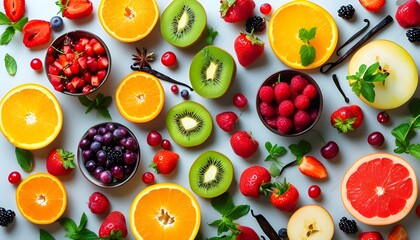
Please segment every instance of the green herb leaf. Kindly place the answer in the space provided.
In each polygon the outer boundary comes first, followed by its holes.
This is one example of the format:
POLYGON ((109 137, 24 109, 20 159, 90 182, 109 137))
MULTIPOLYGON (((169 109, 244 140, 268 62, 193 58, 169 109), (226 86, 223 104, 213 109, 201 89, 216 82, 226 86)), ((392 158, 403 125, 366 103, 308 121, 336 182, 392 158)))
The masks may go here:
POLYGON ((409 145, 407 149, 409 154, 413 156, 418 159, 420 159, 420 144, 413 144, 409 145))
POLYGON ((311 64, 315 59, 316 55, 316 51, 314 47, 313 46, 303 45, 302 45, 299 52, 300 56, 300 61, 301 59, 302 66, 307 66, 311 64))
POLYGON ((98 240, 100 239, 95 232, 92 231, 88 229, 84 228, 83 229, 82 228, 78 234, 77 238, 72 238, 75 240, 83 239, 84 240, 98 240))
POLYGON ((0 45, 6 45, 12 40, 15 33, 15 29, 13 27, 9 26, 10 27, 7 27, 0 37, 0 45))
POLYGON ((23 17, 25 18, 22 18, 17 22, 13 24, 13 28, 21 32, 24 26, 28 21, 28 17, 23 17))
POLYGON ((23 170, 28 172, 32 170, 33 166, 33 156, 31 152, 27 150, 16 147, 15 149, 15 153, 17 160, 18 163, 23 170))
POLYGON ((214 41, 214 40, 218 34, 219 33, 212 28, 213 27, 208 27, 207 30, 206 42, 208 45, 212 45, 214 41))
POLYGON ((250 206, 248 205, 240 205, 236 206, 228 212, 226 213, 225 217, 226 217, 232 220, 236 220, 246 215, 250 210, 250 206))
POLYGON ((40 236, 40 240, 55 240, 55 239, 50 233, 43 229, 39 229, 40 236))
POLYGON ((367 101, 372 102, 374 101, 375 97, 374 84, 370 82, 363 81, 359 83, 361 84, 361 86, 360 90, 362 95, 367 101))
POLYGON ((77 226, 75 222, 71 219, 66 217, 63 217, 59 219, 59 222, 62 227, 63 226, 67 233, 72 234, 74 234, 77 230, 77 226))
POLYGON ((307 153, 311 151, 311 144, 308 142, 304 140, 302 140, 297 144, 291 144, 289 147, 290 150, 292 154, 298 158, 300 158, 304 156, 307 153))
POLYGON ((12 22, 7 16, 7 15, 2 12, 0 12, 0 25, 11 25, 12 23, 12 22))
POLYGON ((70 239, 79 240, 77 239, 92 240, 99 240, 99 237, 94 232, 90 230, 85 228, 88 220, 87 215, 83 213, 80 220, 79 225, 78 227, 75 222, 75 221, 69 218, 65 217, 60 218, 59 221, 60 225, 64 227, 66 231, 65 237, 70 239))
POLYGON ((88 107, 92 101, 87 97, 84 95, 80 96, 79 95, 78 99, 80 103, 84 106, 88 107))
POLYGON ((96 103, 96 101, 91 101, 85 112, 85 114, 89 113, 90 112, 94 109, 95 109, 96 103))
POLYGON ((105 107, 100 107, 102 108, 97 108, 97 112, 103 117, 107 119, 113 120, 112 119, 112 118, 110 114, 108 109, 105 107))
POLYGON ((413 98, 409 103, 408 107, 410 112, 411 113, 413 117, 415 117, 419 115, 420 115, 420 99, 418 98, 413 98))
POLYGON ((112 118, 109 112, 108 107, 112 102, 112 97, 110 96, 105 96, 101 93, 100 93, 96 95, 95 99, 90 99, 86 96, 79 96, 79 101, 83 106, 87 107, 85 114, 86 114, 90 112, 94 109, 96 109, 99 114, 103 117, 108 119, 112 119, 112 118))
POLYGON ((213 198, 212 197, 211 203, 212 207, 217 211, 223 215, 223 216, 228 212, 234 207, 234 204, 232 199, 229 195, 228 192, 226 192, 221 195, 217 197, 213 198))
POLYGON ((270 174, 272 177, 276 177, 280 176, 280 170, 278 166, 277 167, 276 163, 273 162, 270 166, 269 169, 270 174))
POLYGON ((86 224, 87 224, 87 220, 88 220, 86 215, 83 211, 83 213, 80 220, 79 225, 77 228, 78 232, 79 231, 85 228, 86 224))
POLYGON ((14 77, 17 71, 17 64, 15 60, 12 56, 7 53, 6 52, 5 59, 4 58, 5 62, 6 69, 9 74, 10 75, 14 77))

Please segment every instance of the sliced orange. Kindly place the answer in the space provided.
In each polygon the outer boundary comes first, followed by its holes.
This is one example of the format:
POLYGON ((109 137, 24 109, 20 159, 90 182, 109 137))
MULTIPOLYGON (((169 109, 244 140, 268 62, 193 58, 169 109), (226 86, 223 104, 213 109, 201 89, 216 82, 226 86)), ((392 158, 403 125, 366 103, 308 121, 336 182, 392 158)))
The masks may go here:
POLYGON ((124 78, 116 89, 115 98, 117 108, 123 117, 132 122, 139 123, 149 122, 157 116, 161 111, 164 104, 164 91, 160 80, 154 76, 150 74, 142 72, 133 72, 124 78))
POLYGON ((8 141, 17 147, 30 150, 43 148, 52 142, 58 135, 61 130, 63 122, 63 118, 60 104, 51 91, 41 85, 29 83, 17 86, 6 93, 0 102, 0 127, 1 131, 8 141))
POLYGON ((319 67, 327 61, 334 51, 338 41, 338 31, 336 23, 330 13, 320 6, 312 2, 304 0, 296 0, 283 5, 275 11, 269 21, 268 30, 268 37, 271 47, 275 54, 282 62, 290 67, 297 69, 311 69, 319 67), (299 52, 303 43, 299 38, 299 30, 303 28, 308 30, 316 26, 316 34, 314 39, 310 40, 310 45, 314 47, 316 52, 316 56, 313 62, 306 66, 302 65, 299 52))
POLYGON ((22 216, 32 223, 39 224, 49 224, 54 222, 61 217, 66 209, 67 203, 67 196, 65 187, 57 177, 47 173, 35 173, 24 179, 19 185, 16 191, 16 200, 17 206, 22 216))
POLYGON ((123 42, 134 42, 142 39, 150 33, 157 23, 159 16, 159 9, 156 0, 101 0, 98 9, 98 14, 101 25, 107 33, 116 39, 123 42))
POLYGON ((130 224, 131 230, 136 239, 149 240, 163 239, 194 240, 200 227, 201 219, 201 214, 199 205, 195 197, 186 189, 178 184, 168 183, 159 183, 148 187, 142 190, 135 198, 131 206, 130 213, 130 224))

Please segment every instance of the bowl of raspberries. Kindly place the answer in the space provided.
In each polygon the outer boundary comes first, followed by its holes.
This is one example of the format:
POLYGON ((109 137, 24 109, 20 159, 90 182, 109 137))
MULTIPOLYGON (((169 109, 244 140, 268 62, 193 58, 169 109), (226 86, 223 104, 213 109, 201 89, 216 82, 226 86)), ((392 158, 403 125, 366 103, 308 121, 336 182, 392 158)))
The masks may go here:
POLYGON ((258 91, 256 99, 256 105, 258 114, 263 124, 272 132, 282 136, 292 137, 304 134, 314 127, 321 115, 323 104, 323 100, 321 91, 315 80, 307 74, 296 70, 282 70, 271 75, 263 82, 258 91))
POLYGON ((138 168, 140 160, 140 146, 134 134, 126 127, 120 123, 112 122, 106 122, 90 127, 81 138, 78 144, 78 150, 77 155, 79 168, 85 178, 95 185, 100 187, 109 188, 119 187, 129 181, 134 175, 138 168))

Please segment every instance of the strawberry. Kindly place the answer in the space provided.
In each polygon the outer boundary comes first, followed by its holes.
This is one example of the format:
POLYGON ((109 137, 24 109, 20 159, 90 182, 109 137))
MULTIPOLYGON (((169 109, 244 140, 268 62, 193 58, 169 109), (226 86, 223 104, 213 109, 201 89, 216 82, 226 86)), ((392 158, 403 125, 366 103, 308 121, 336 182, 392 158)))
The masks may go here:
POLYGON ((253 15, 254 10, 256 3, 252 0, 221 0, 220 12, 220 16, 227 22, 231 23, 244 21, 253 15))
POLYGON ((6 16, 13 22, 16 22, 22 18, 25 12, 25 0, 4 0, 3 3, 6 16))
POLYGON ((26 47, 29 48, 35 47, 46 43, 49 42, 51 36, 52 30, 52 29, 49 22, 48 21, 40 20, 34 19, 36 20, 31 20, 27 22, 24 26, 22 30, 23 36, 23 42, 26 47))
POLYGON ((56 2, 56 5, 59 6, 61 12, 63 17, 65 17, 71 20, 82 18, 88 16, 92 13, 93 9, 93 5, 91 1, 89 0, 60 0, 56 2))
POLYGON ((326 178, 328 175, 327 171, 324 165, 319 160, 314 157, 309 155, 304 156, 298 160, 298 168, 300 172, 307 176, 315 178, 322 179, 326 178))
POLYGON ((385 0, 359 0, 359 1, 363 7, 369 11, 374 12, 376 12, 383 8, 385 4, 385 0))
POLYGON ((408 240, 409 238, 407 233, 406 230, 403 225, 397 224, 399 225, 395 225, 391 231, 387 239, 390 240, 408 240))
POLYGON ((273 184, 275 187, 270 197, 270 201, 273 206, 282 211, 292 212, 295 208, 297 205, 299 201, 299 193, 295 186, 290 183, 288 183, 285 178, 282 184, 277 182, 273 184))
POLYGON ((359 234, 358 239, 359 240, 383 240, 383 238, 381 234, 381 233, 374 231, 370 231, 372 232, 363 232, 359 234))
POLYGON ((263 53, 264 51, 264 42, 262 41, 252 33, 251 34, 241 33, 240 34, 236 39, 234 43, 234 49, 238 59, 239 63, 244 67, 246 67, 257 60, 263 53))
POLYGON ((94 192, 90 195, 88 203, 88 207, 93 214, 102 214, 110 210, 110 202, 108 198, 103 194, 100 192, 94 192))
POLYGON ((233 130, 236 123, 237 121, 238 123, 238 117, 235 112, 229 111, 225 111, 227 112, 222 112, 216 115, 216 122, 217 124, 223 131, 228 132, 232 131, 233 130))
POLYGON ((261 166, 251 166, 243 171, 240 177, 239 184, 239 188, 241 192, 244 196, 250 196, 248 197, 258 198, 262 194, 267 196, 267 189, 265 186, 271 187, 271 175, 269 171, 265 168, 261 166))
POLYGON ((252 228, 245 226, 240 225, 240 226, 236 227, 239 228, 237 229, 241 231, 239 235, 236 236, 236 240, 258 240, 260 239, 258 235, 252 228))
POLYGON ((155 169, 156 173, 161 174, 168 174, 172 172, 175 168, 178 162, 179 156, 178 154, 169 150, 162 150, 156 153, 150 166, 151 167, 155 169))
POLYGON ((72 152, 61 149, 53 149, 49 154, 46 160, 46 166, 48 173, 49 173, 56 176, 62 176, 67 174, 71 172, 76 166, 73 160, 74 159, 74 155, 72 152))
POLYGON ((416 26, 420 26, 420 3, 416 0, 408 0, 403 4, 399 6, 396 12, 395 17, 400 26, 404 28, 414 27, 416 26))
POLYGON ((251 134, 245 131, 237 131, 231 136, 230 143, 233 150, 237 155, 243 157, 243 158, 247 158, 251 156, 257 151, 258 147, 258 141, 257 141, 253 138, 251 134))
POLYGON ((331 114, 330 119, 331 125, 335 128, 341 133, 346 133, 354 130, 358 128, 362 124, 364 117, 364 115, 361 109, 358 105, 352 105, 348 106, 345 106, 338 109, 331 114))
POLYGON ((99 237, 102 239, 124 239, 127 235, 127 228, 125 218, 123 214, 121 212, 117 211, 112 211, 114 212, 109 213, 102 223, 99 229, 99 237))

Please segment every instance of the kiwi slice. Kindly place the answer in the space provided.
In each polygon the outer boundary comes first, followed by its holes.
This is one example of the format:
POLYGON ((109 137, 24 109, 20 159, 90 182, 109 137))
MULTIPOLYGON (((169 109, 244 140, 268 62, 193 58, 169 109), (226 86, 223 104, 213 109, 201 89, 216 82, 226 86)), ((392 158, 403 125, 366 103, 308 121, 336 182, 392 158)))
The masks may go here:
POLYGON ((161 33, 168 43, 178 47, 186 47, 191 45, 199 39, 206 27, 207 23, 207 18, 206 13, 202 5, 196 0, 173 0, 165 9, 161 16, 160 25, 161 33))
POLYGON ((217 98, 222 96, 228 89, 232 81, 235 77, 236 71, 236 65, 234 59, 229 53, 222 49, 213 45, 209 45, 200 50, 194 57, 190 66, 189 75, 190 81, 195 91, 201 96, 207 98, 217 98))
POLYGON ((207 198, 211 198, 216 197, 222 194, 227 191, 231 184, 233 179, 233 167, 232 163, 229 158, 222 154, 218 152, 209 150, 203 153, 194 161, 190 169, 189 174, 189 183, 191 188, 193 192, 202 197, 207 198))
POLYGON ((169 133, 172 139, 177 143, 182 146, 186 147, 190 147, 199 145, 205 141, 210 135, 212 131, 213 125, 212 118, 209 112, 205 107, 198 103, 193 101, 184 101, 172 107, 168 112, 166 118, 166 125, 169 133))

